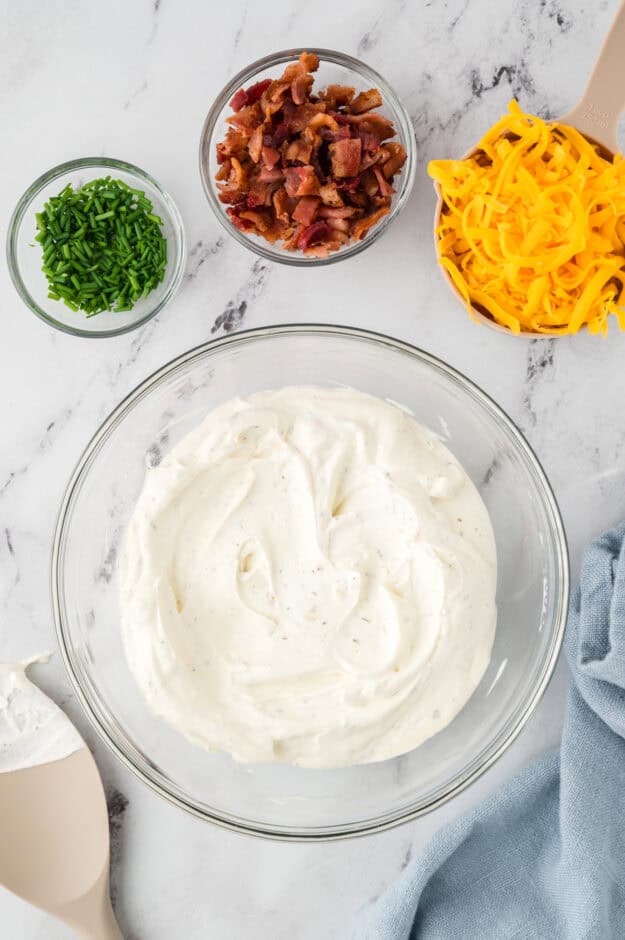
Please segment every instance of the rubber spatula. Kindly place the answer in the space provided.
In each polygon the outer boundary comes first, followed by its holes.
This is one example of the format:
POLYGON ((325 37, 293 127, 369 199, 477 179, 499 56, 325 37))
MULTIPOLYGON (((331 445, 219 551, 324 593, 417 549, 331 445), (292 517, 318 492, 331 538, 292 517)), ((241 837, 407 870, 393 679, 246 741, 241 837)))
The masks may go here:
POLYGON ((123 940, 112 910, 109 894, 109 833, 106 801, 98 769, 86 746, 61 760, 0 774, 0 883, 17 895, 67 923, 82 937, 88 940, 123 940))

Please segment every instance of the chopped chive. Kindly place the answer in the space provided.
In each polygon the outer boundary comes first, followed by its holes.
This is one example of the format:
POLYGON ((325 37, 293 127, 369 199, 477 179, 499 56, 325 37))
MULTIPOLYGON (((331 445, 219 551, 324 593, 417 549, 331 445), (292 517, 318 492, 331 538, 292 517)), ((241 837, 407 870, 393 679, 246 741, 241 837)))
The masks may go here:
POLYGON ((122 181, 107 177, 90 181, 75 192, 69 184, 56 196, 50 198, 36 217, 37 234, 33 238, 42 248, 42 270, 48 279, 50 299, 62 301, 72 310, 81 310, 90 317, 104 310, 127 311, 140 299, 147 296, 164 278, 167 262, 167 250, 160 217, 154 213, 152 204, 143 191, 134 189, 122 181))

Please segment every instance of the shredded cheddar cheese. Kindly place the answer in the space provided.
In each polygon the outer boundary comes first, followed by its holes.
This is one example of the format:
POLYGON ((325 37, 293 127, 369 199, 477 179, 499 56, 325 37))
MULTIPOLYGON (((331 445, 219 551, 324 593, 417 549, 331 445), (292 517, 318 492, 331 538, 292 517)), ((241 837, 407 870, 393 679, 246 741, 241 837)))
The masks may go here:
POLYGON ((437 231, 438 260, 466 302, 470 313, 473 307, 514 332, 576 333, 584 326, 592 333, 606 333, 610 313, 616 316, 621 330, 625 327, 625 162, 619 153, 609 161, 573 127, 558 123, 550 124, 523 112, 513 100, 506 115, 489 130, 468 159, 431 161, 427 171, 441 189, 443 208, 437 231))

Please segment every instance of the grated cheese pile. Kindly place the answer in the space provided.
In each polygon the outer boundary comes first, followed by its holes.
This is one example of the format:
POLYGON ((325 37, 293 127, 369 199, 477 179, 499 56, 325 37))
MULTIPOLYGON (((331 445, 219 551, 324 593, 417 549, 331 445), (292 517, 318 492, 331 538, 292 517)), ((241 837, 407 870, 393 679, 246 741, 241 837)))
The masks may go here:
POLYGON ((431 161, 427 171, 440 188, 444 205, 437 231, 439 261, 467 303, 514 332, 576 333, 585 325, 591 333, 606 333, 610 313, 616 316, 621 329, 625 329, 624 287, 625 283, 625 162, 619 153, 610 162, 573 127, 558 123, 550 124, 523 112, 513 100, 506 115, 489 130, 468 159, 431 161))

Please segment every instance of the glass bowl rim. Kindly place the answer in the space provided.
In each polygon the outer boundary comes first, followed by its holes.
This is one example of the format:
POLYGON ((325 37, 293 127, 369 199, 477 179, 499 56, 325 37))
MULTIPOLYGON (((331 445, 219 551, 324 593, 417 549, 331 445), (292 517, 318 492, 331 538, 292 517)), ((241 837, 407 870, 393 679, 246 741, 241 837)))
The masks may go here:
POLYGON ((21 299, 36 316, 50 326, 69 335, 92 339, 106 338, 125 334, 143 325, 159 313, 174 296, 181 282, 186 262, 186 240, 182 219, 176 203, 166 189, 148 172, 127 161, 101 156, 75 158, 54 166, 34 180, 20 198, 11 216, 7 232, 6 245, 6 257, 8 270, 13 284, 21 299), (101 168, 124 172, 146 182, 156 190, 163 201, 176 234, 177 253, 168 288, 158 304, 148 310, 145 315, 135 322, 125 322, 118 327, 104 330, 89 330, 63 323, 48 314, 33 298, 22 277, 17 257, 17 237, 24 217, 38 195, 48 184, 66 174, 88 167, 101 168))
POLYGON ((213 212, 225 230, 241 244, 258 255, 268 260, 296 267, 316 267, 335 263, 357 255, 376 241, 389 226, 406 204, 414 186, 418 159, 418 149, 413 125, 407 109, 390 84, 373 68, 357 58, 335 50, 316 47, 296 47, 269 54, 256 60, 236 74, 219 92, 204 121, 200 137, 199 150, 199 170, 204 193, 213 212), (388 101, 398 118, 399 129, 406 142, 407 156, 406 167, 401 189, 393 200, 389 214, 373 227, 362 240, 350 244, 325 258, 309 257, 305 259, 293 253, 275 248, 259 240, 253 240, 231 223, 215 193, 210 167, 203 158, 215 130, 221 112, 235 92, 265 69, 292 61, 305 51, 318 55, 321 61, 341 66, 365 78, 381 89, 384 100, 388 101))
POLYGON ((199 818, 225 829, 274 841, 306 843, 336 841, 378 833, 416 819, 442 806, 480 778, 510 747, 534 713, 551 679, 561 651, 569 606, 570 563, 567 540, 558 503, 540 461, 516 424, 490 396, 462 373, 439 358, 407 342, 378 332, 346 326, 314 323, 294 323, 249 329, 217 338, 194 347, 157 369, 125 396, 101 424, 84 449, 67 484, 56 520, 50 568, 53 613, 57 638, 65 667, 74 691, 91 724, 105 744, 125 766, 151 789, 171 803, 199 818), (123 419, 128 411, 164 379, 195 360, 200 360, 215 350, 288 335, 336 336, 368 342, 404 353, 441 373, 485 408, 494 419, 502 424, 523 456, 538 488, 551 527, 556 569, 553 615, 550 640, 531 688, 523 703, 489 744, 460 772, 423 805, 409 805, 368 820, 311 827, 281 826, 266 823, 256 824, 251 820, 207 810, 196 803, 182 797, 149 775, 147 759, 144 769, 132 760, 98 714, 98 709, 83 686, 80 666, 75 665, 72 647, 65 629, 61 564, 70 512, 83 477, 104 441, 123 419))

